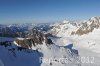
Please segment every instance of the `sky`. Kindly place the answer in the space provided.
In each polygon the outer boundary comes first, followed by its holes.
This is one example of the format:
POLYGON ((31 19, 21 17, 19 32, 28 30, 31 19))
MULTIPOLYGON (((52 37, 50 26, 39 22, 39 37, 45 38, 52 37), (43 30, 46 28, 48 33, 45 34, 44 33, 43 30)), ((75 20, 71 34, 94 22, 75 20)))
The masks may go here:
POLYGON ((67 20, 83 20, 88 19, 95 16, 100 16, 100 0, 0 0, 0 24, 4 24, 17 23, 37 23, 48 22, 52 22, 64 20, 66 19, 67 20))

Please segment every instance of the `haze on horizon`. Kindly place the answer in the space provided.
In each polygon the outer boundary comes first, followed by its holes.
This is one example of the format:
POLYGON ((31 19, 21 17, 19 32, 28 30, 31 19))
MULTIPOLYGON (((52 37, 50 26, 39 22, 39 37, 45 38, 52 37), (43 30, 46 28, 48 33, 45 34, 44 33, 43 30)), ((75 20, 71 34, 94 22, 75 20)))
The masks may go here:
POLYGON ((100 0, 0 0, 0 24, 4 24, 17 23, 34 23, 49 22, 53 22, 62 20, 67 19, 78 20, 82 20, 87 19, 94 16, 100 16, 100 0))

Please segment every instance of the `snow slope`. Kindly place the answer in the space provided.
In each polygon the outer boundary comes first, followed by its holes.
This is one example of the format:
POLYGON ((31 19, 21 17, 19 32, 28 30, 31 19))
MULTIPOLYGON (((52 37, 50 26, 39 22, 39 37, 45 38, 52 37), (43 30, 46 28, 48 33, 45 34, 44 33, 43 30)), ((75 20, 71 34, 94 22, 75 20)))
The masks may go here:
MULTIPOLYGON (((66 23, 68 24, 64 24, 63 26, 60 24, 58 25, 61 26, 61 28, 60 29, 56 28, 53 29, 57 30, 58 33, 55 35, 61 38, 57 39, 53 38, 54 42, 58 44, 59 45, 63 45, 64 46, 67 44, 65 43, 70 43, 74 45, 75 46, 75 50, 76 48, 79 52, 79 54, 81 57, 85 57, 86 60, 86 57, 93 57, 94 59, 93 63, 83 63, 80 65, 85 66, 100 66, 100 61, 99 63, 100 57, 100 18, 98 17, 93 17, 88 21, 86 22, 87 26, 82 26, 82 24, 79 24, 81 25, 77 27, 73 26, 74 27, 76 27, 71 29, 69 28, 71 28, 70 26, 68 29, 65 30, 64 31, 65 27, 64 25, 66 25, 66 27, 71 24, 66 23), (92 31, 88 32, 87 30, 87 33, 83 33, 82 35, 78 35, 78 34, 71 35, 71 32, 76 31, 79 29, 80 27, 82 31, 83 30, 86 30, 88 27, 88 29, 92 29, 92 31), (67 30, 69 29, 70 29, 70 30, 67 30)), ((59 24, 55 24, 57 25, 59 24)))
MULTIPOLYGON (((66 45, 67 46, 58 46, 56 43, 56 45, 54 44, 50 45, 46 45, 45 43, 42 45, 40 45, 32 46, 32 49, 28 49, 18 50, 18 46, 17 48, 16 44, 14 44, 15 42, 10 46, 4 47, 5 46, 0 46, 0 58, 2 66, 4 65, 5 66, 52 66, 50 65, 55 66, 67 66, 65 65, 72 66, 80 66, 80 63, 76 62, 78 61, 77 57, 79 57, 78 52, 77 50, 70 48, 66 45), (49 61, 46 61, 47 60, 49 61)), ((7 40, 6 38, 2 37, 2 39, 6 39, 7 40)))

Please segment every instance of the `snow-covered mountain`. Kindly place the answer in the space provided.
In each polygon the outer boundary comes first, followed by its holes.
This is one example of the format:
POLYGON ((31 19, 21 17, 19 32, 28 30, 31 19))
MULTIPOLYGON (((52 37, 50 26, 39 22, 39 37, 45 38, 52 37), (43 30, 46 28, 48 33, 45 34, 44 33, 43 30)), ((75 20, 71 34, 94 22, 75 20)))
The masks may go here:
POLYGON ((89 19, 90 20, 84 23, 82 23, 82 24, 78 29, 77 31, 72 33, 72 34, 76 34, 80 35, 87 34, 91 32, 95 29, 98 29, 100 26, 100 17, 91 17, 93 18, 89 19))
POLYGON ((100 32, 100 17, 93 17, 86 21, 71 21, 65 20, 61 22, 57 23, 47 24, 20 24, 4 25, 0 25, 0 60, 0 64, 3 66, 28 66, 26 65, 33 66, 82 66, 99 66, 100 64, 99 60, 100 58, 100 36, 99 38, 100 32), (85 57, 84 64, 83 61, 83 57, 85 57), (88 56, 88 60, 87 58, 88 56), (92 60, 91 58, 92 56, 92 60), (94 61, 93 59, 94 57, 94 61), (60 62, 59 60, 60 58, 60 62))
POLYGON ((80 62, 77 57, 79 57, 78 52, 78 51, 72 48, 73 46, 73 44, 71 44, 68 46, 69 45, 64 46, 60 46, 52 42, 52 41, 49 37, 48 35, 44 34, 39 31, 35 29, 32 29, 31 32, 28 33, 27 38, 26 37, 24 38, 20 37, 18 38, 14 38, 0 37, 1 41, 0 39, 0 50, 1 48, 0 53, 1 51, 0 56, 1 65, 4 66, 23 66, 21 65, 25 66, 29 65, 30 66, 63 66, 67 65, 74 66, 80 66, 80 62))
POLYGON ((62 38, 57 39, 53 39, 57 41, 55 43, 61 44, 61 42, 64 46, 66 43, 73 43, 74 45, 78 50, 81 56, 86 57, 88 56, 89 57, 91 56, 95 58, 94 64, 83 64, 83 66, 99 66, 100 64, 99 65, 100 61, 99 63, 100 55, 100 36, 99 38, 100 34, 100 17, 93 17, 88 20, 84 22, 84 21, 80 23, 76 22, 73 23, 75 24, 74 26, 72 22, 68 21, 63 21, 65 22, 55 24, 55 27, 54 25, 52 30, 51 28, 51 33, 62 38), (67 26, 67 30, 66 28, 67 26), (85 53, 87 54, 84 54, 85 53))
POLYGON ((63 34, 72 35, 80 35, 87 34, 91 32, 95 29, 98 29, 100 26, 100 17, 93 17, 88 20, 84 22, 84 21, 80 23, 81 22, 75 22, 77 21, 73 22, 65 20, 62 22, 53 24, 52 26, 51 33, 57 35, 61 36, 58 34, 62 34, 63 32, 63 34))
POLYGON ((60 23, 56 23, 50 26, 52 26, 52 30, 51 28, 50 33, 52 33, 54 35, 60 36, 59 37, 64 35, 64 34, 67 35, 71 35, 72 31, 76 29, 78 28, 76 27, 78 27, 76 23, 72 23, 69 21, 64 20, 64 21, 60 23), (62 33, 63 33, 63 34, 62 34, 62 33))
MULTIPOLYGON (((16 41, 12 42, 14 40, 13 38, 9 38, 9 42, 7 42, 8 38, 1 37, 2 41, 3 40, 2 44, 0 41, 0 53, 1 51, 0 56, 1 66, 23 66, 21 65, 25 66, 29 65, 30 66, 52 66, 50 65, 55 66, 63 66, 67 65, 72 66, 80 66, 80 63, 77 62, 80 62, 77 57, 79 56, 78 53, 78 51, 74 49, 71 48, 73 47, 71 44, 71 47, 66 45, 67 46, 59 46, 55 44, 47 44, 46 45, 45 40, 43 44, 37 44, 34 46, 33 44, 30 48, 26 48, 22 45, 15 45, 17 44, 16 41)), ((21 37, 20 40, 23 40, 21 37)))
POLYGON ((2 25, 1 23, 0 28, 0 36, 5 37, 23 37, 24 33, 25 34, 32 29, 33 29, 33 28, 38 30, 44 32, 48 31, 50 28, 49 29, 49 24, 48 23, 46 24, 34 24, 30 23, 27 23, 23 24, 16 24, 6 25, 2 25))

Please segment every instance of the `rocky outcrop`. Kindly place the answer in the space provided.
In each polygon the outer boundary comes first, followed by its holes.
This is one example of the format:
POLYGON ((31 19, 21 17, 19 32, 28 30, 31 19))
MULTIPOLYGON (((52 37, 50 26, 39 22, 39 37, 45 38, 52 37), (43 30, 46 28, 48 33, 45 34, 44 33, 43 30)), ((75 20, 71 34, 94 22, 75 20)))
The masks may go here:
POLYGON ((21 46, 22 47, 27 48, 31 48, 32 46, 36 46, 36 45, 45 43, 46 44, 53 44, 52 40, 49 38, 48 37, 48 36, 42 33, 35 29, 32 29, 27 36, 27 38, 18 38, 15 40, 17 44, 21 46))
POLYGON ((32 45, 31 39, 25 39, 21 40, 19 39, 14 40, 16 41, 16 43, 22 47, 26 48, 30 48, 32 45))
POLYGON ((80 35, 87 34, 91 32, 96 28, 97 30, 100 26, 100 17, 91 17, 93 18, 89 19, 90 20, 86 22, 81 24, 81 27, 78 28, 78 30, 74 31, 71 33, 72 35, 75 34, 80 35))

